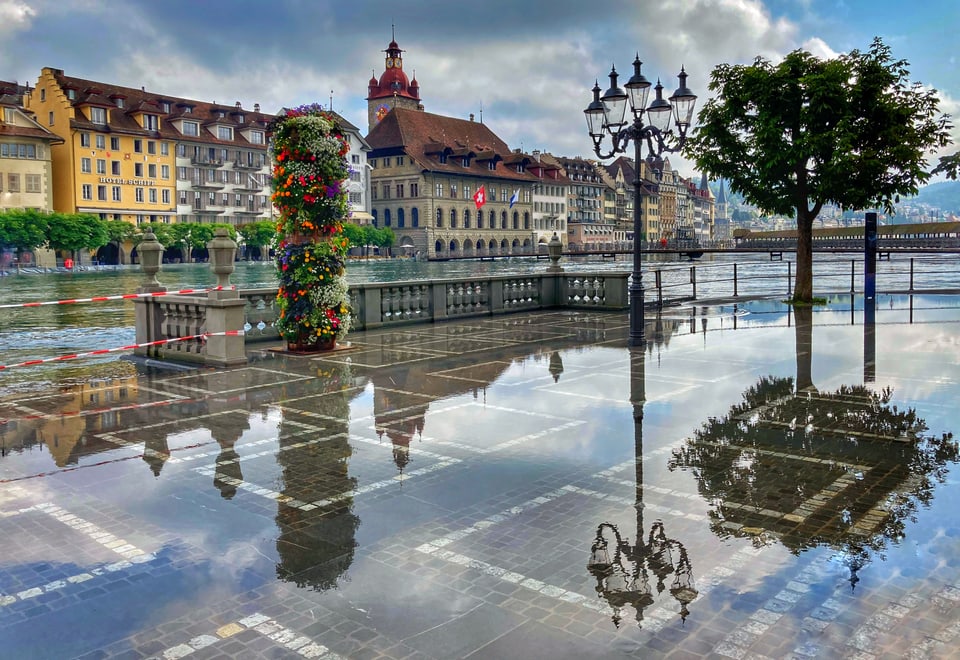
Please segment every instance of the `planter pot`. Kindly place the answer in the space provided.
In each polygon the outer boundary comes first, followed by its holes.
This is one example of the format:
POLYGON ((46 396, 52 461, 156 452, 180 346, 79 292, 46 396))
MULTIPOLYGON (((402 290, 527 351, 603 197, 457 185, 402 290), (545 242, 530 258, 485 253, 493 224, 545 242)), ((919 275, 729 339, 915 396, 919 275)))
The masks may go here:
POLYGON ((336 343, 336 338, 323 339, 311 344, 305 342, 295 341, 288 341, 287 346, 287 351, 295 353, 314 353, 334 350, 336 343))

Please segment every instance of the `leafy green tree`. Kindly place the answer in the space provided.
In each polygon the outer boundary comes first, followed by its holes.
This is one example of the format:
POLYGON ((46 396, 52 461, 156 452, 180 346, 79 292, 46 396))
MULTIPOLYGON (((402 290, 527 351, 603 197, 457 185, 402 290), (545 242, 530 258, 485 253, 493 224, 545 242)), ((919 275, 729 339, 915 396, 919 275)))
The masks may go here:
POLYGON ((176 226, 160 223, 148 223, 140 225, 139 229, 140 231, 135 238, 135 242, 139 243, 142 239, 143 234, 147 232, 152 232, 156 236, 157 240, 165 249, 175 245, 176 238, 170 228, 176 226))
POLYGON ((195 229, 200 226, 195 223, 183 223, 179 222, 168 226, 172 242, 169 247, 176 247, 180 250, 181 256, 181 260, 185 263, 189 263, 192 241, 192 235, 195 229))
POLYGON ((52 213, 50 217, 47 233, 47 243, 50 249, 68 251, 75 258, 78 251, 86 249, 91 250, 104 246, 110 241, 105 222, 95 215, 80 213, 75 214, 67 213, 52 213))
POLYGON ((381 248, 381 254, 384 247, 388 250, 394 246, 396 242, 396 237, 393 231, 390 227, 371 227, 372 231, 371 239, 369 243, 377 246, 381 248))
POLYGON ((684 154, 714 178, 722 177, 750 203, 771 214, 796 215, 798 228, 797 275, 793 301, 812 302, 812 225, 825 202, 858 209, 879 207, 891 212, 900 195, 914 195, 931 174, 926 171, 925 153, 949 143, 947 116, 938 114, 937 92, 908 81, 907 61, 892 59, 890 49, 876 38, 868 52, 855 51, 824 61, 800 49, 789 54, 776 66, 759 56, 752 65, 719 64, 711 74, 710 90, 716 94, 699 113, 699 128, 685 146, 684 154))
POLYGON ((960 151, 950 155, 940 157, 939 163, 932 172, 934 175, 942 173, 949 178, 955 180, 960 178, 960 151))
POLYGON ((50 216, 33 209, 25 210, 11 210, 0 213, 0 247, 9 247, 14 248, 20 253, 33 250, 46 244, 50 216))
POLYGON ((237 232, 242 238, 247 247, 257 248, 261 261, 264 257, 263 248, 270 245, 273 241, 276 235, 276 227, 275 223, 268 220, 262 220, 242 225, 237 228, 237 232))

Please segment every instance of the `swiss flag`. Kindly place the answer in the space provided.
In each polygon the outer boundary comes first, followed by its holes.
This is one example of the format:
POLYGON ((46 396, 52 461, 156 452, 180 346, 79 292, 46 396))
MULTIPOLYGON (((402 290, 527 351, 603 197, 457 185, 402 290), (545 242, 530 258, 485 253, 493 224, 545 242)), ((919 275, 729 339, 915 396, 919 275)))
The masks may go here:
POLYGON ((473 196, 473 199, 478 210, 486 203, 485 187, 481 186, 475 193, 473 196))

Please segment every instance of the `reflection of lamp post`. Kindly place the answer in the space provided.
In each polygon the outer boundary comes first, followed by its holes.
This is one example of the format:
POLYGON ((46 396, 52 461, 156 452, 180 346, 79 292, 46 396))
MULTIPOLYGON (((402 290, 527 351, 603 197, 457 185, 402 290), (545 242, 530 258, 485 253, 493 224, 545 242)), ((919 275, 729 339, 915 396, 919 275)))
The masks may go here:
POLYGON ((679 87, 667 101, 662 98, 663 87, 659 81, 655 87, 656 99, 646 106, 651 84, 640 72, 641 63, 638 55, 634 62, 634 74, 625 85, 626 91, 618 87, 615 67, 610 74, 610 87, 601 98, 598 83, 593 89, 593 100, 584 111, 596 155, 602 160, 626 151, 628 141, 633 141, 635 150, 634 206, 633 211, 633 270, 630 287, 630 331, 629 344, 634 347, 643 343, 644 322, 641 259, 642 242, 644 235, 641 217, 643 182, 641 174, 641 156, 643 141, 648 145, 647 164, 659 178, 663 168, 662 153, 677 151, 685 143, 687 130, 690 126, 697 97, 686 86, 687 75, 682 67, 679 76, 679 87), (610 152, 602 153, 601 144, 607 134, 612 140, 610 152), (625 115, 628 100, 633 116, 632 124, 628 124, 625 115), (676 143, 672 144, 671 114, 677 131, 676 143), (644 125, 645 119, 649 120, 649 125, 644 125))
POLYGON ((658 520, 652 525, 644 544, 643 500, 642 429, 645 400, 645 347, 630 348, 630 399, 633 411, 636 470, 636 491, 637 543, 633 545, 623 539, 616 525, 606 522, 599 524, 586 568, 597 580, 596 591, 613 609, 612 621, 619 628, 622 609, 628 605, 634 607, 638 626, 643 620, 643 610, 655 602, 649 582, 651 575, 655 576, 658 595, 665 590, 668 576, 674 576, 670 589, 671 596, 680 603, 681 619, 685 620, 689 612, 687 605, 696 598, 698 593, 693 584, 692 568, 686 549, 681 543, 666 536, 663 523, 658 520), (610 557, 609 542, 604 535, 605 530, 613 531, 615 539, 612 558, 610 557), (629 570, 624 561, 631 565, 629 570))

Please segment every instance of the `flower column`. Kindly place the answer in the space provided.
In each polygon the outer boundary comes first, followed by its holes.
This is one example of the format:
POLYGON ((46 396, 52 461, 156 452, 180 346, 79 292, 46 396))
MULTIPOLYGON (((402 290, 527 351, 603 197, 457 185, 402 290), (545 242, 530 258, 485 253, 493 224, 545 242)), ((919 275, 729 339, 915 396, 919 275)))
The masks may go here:
POLYGON ((350 326, 348 287, 345 278, 345 256, 348 242, 342 231, 342 223, 348 212, 347 195, 344 185, 349 173, 345 157, 350 147, 334 117, 315 104, 281 112, 271 125, 274 162, 272 200, 279 213, 276 250, 279 281, 278 300, 279 313, 276 327, 291 351, 315 351, 332 349, 336 340, 346 335, 350 326))

